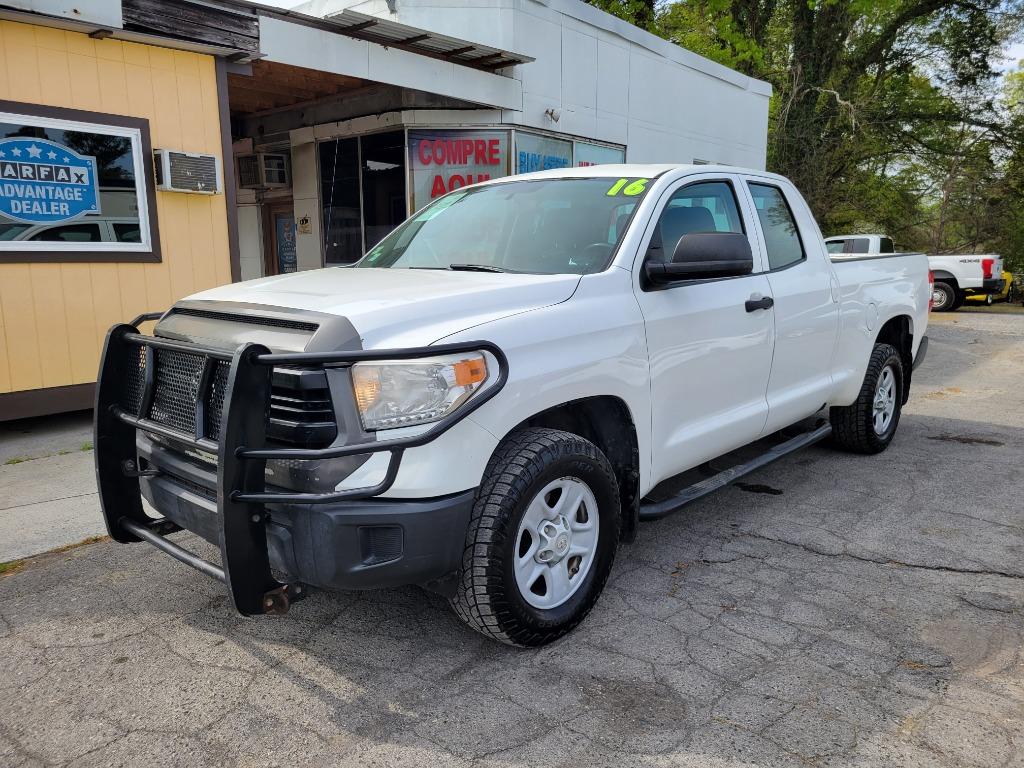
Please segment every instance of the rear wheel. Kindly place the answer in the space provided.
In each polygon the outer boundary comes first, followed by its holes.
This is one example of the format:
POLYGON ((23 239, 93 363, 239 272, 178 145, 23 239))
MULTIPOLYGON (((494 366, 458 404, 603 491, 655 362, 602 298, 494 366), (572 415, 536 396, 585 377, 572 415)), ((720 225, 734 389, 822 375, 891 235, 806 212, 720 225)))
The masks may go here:
POLYGON ((458 591, 451 603, 458 616, 475 630, 509 645, 540 646, 559 638, 579 624, 591 610, 607 581, 619 540, 620 514, 618 485, 609 461, 594 444, 572 433, 544 428, 528 428, 513 433, 499 446, 488 465, 468 529, 458 591))
POLYGON ((956 290, 950 284, 942 282, 936 282, 933 287, 932 299, 933 301, 933 311, 940 312, 952 311, 954 303, 956 302, 957 294, 956 290))
POLYGON ((994 299, 992 295, 991 294, 987 294, 985 298, 984 302, 986 306, 990 306, 994 303, 994 299))
POLYGON ((833 407, 830 411, 830 418, 833 429, 833 441, 842 448, 859 453, 872 454, 884 451, 892 440, 897 429, 901 413, 904 374, 901 356, 893 346, 888 344, 875 344, 858 398, 852 405, 845 407, 833 407))

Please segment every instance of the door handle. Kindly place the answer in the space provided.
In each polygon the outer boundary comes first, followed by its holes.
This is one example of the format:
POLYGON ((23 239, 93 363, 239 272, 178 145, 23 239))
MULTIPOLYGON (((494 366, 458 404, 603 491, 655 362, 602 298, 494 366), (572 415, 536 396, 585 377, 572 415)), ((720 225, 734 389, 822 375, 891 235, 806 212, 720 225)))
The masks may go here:
POLYGON ((745 302, 745 308, 748 313, 760 310, 766 310, 771 308, 774 304, 773 298, 769 296, 763 296, 765 297, 756 298, 752 297, 745 302))

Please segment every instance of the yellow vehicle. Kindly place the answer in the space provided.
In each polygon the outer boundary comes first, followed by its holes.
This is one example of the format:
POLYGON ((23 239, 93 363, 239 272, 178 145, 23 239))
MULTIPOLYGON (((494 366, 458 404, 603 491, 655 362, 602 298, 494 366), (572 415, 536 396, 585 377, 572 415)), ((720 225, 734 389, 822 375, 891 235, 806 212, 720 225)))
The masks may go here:
POLYGON ((964 301, 976 304, 981 303, 986 305, 990 305, 999 301, 1008 301, 1009 292, 1013 283, 1013 275, 1009 272, 1004 270, 1002 273, 1002 288, 997 294, 983 294, 979 293, 968 295, 964 301))

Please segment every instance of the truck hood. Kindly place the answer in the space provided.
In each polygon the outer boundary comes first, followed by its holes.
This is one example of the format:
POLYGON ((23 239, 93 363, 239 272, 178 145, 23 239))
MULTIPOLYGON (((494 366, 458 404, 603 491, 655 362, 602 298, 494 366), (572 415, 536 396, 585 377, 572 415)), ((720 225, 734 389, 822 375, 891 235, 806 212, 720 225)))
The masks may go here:
POLYGON ((189 302, 208 301, 235 303, 314 312, 345 317, 351 322, 365 349, 427 345, 454 333, 501 318, 565 301, 572 295, 580 280, 579 275, 539 275, 425 270, 334 267, 288 274, 221 286, 189 297, 189 302))

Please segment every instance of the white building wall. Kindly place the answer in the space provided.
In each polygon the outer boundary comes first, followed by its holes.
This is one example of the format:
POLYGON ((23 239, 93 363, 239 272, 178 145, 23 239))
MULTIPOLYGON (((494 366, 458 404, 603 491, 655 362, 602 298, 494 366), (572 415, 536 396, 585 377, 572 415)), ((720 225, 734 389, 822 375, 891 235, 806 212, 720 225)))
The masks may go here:
POLYGON ((347 8, 408 25, 534 57, 535 61, 512 68, 511 77, 521 83, 521 104, 502 111, 502 122, 551 130, 628 146, 626 159, 632 162, 691 162, 695 159, 761 169, 765 166, 770 86, 710 61, 604 13, 579 0, 395 0, 396 13, 391 13, 385 0, 312 0, 297 10, 323 18, 347 8), (544 113, 557 110, 557 123, 544 113))
POLYGON ((319 195, 319 169, 313 128, 307 128, 291 132, 291 146, 292 192, 296 223, 308 217, 310 227, 308 232, 299 227, 296 236, 296 254, 298 271, 323 267, 321 223, 321 209, 319 195))
POLYGON ((261 209, 259 205, 254 202, 246 204, 239 203, 237 210, 238 214, 239 246, 241 280, 248 280, 263 277, 263 238, 261 209))

